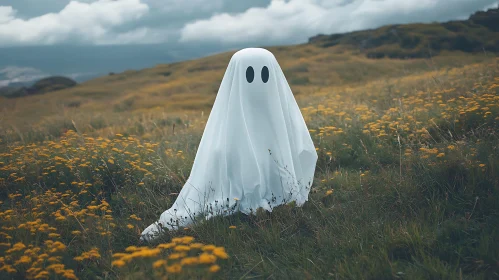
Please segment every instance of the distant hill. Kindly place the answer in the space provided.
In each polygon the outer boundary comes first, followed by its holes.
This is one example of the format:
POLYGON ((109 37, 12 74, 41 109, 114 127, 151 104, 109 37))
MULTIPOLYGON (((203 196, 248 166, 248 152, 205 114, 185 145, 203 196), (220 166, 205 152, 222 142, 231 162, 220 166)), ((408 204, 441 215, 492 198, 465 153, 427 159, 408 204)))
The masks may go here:
POLYGON ((28 87, 24 86, 19 87, 15 86, 8 86, 0 88, 0 96, 12 98, 30 95, 41 94, 60 90, 70 88, 78 84, 70 78, 59 76, 55 76, 42 79, 36 82, 31 86, 28 87))
POLYGON ((389 25, 376 29, 360 31, 342 34, 324 35, 320 34, 309 39, 309 43, 325 48, 336 46, 344 46, 348 48, 356 47, 370 58, 423 58, 435 55, 442 51, 459 51, 471 53, 484 52, 490 52, 499 53, 499 7, 485 12, 478 12, 470 16, 468 20, 458 21, 451 21, 443 23, 421 24, 389 25))

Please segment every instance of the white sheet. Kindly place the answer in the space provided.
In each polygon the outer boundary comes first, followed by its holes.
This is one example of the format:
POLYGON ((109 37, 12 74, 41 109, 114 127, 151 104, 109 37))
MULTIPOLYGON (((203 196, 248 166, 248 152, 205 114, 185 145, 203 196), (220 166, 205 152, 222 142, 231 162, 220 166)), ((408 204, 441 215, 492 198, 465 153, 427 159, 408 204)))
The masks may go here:
POLYGON ((307 199, 313 180, 317 158, 317 154, 303 117, 284 75, 274 55, 267 50, 259 48, 247 48, 237 52, 232 56, 224 76, 198 148, 190 176, 171 208, 165 211, 158 220, 143 231, 141 239, 152 240, 162 228, 171 229, 182 228, 193 224, 193 217, 203 213, 207 219, 215 215, 226 215, 238 211, 248 214, 261 207, 269 211, 275 206, 293 201, 300 207, 307 199), (249 66, 253 69, 253 80, 248 81, 247 74, 249 66), (268 79, 265 83, 266 75, 261 71, 265 66, 268 70, 268 79))

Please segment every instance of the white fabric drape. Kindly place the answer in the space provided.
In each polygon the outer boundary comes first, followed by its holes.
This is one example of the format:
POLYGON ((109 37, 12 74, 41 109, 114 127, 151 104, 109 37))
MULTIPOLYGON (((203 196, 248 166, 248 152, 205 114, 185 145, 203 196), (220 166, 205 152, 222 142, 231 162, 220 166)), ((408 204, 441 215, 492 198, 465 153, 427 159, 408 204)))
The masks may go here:
POLYGON ((195 157, 190 176, 171 208, 162 213, 160 219, 144 230, 141 239, 150 240, 163 228, 174 229, 192 224, 194 216, 203 215, 206 219, 216 215, 226 215, 238 211, 248 214, 261 207, 269 211, 275 206, 293 201, 300 207, 307 199, 313 180, 317 158, 317 154, 304 119, 283 73, 273 54, 267 50, 259 48, 247 48, 237 52, 232 56, 222 81, 195 157), (253 69, 253 81, 251 77, 249 67, 253 69), (266 77, 264 67, 268 69, 268 81, 266 77))

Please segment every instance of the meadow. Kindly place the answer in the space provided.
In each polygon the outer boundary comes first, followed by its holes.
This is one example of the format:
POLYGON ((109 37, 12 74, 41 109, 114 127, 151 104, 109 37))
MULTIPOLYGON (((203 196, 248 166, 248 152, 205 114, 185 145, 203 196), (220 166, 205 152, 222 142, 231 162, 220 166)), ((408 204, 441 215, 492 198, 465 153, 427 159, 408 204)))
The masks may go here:
POLYGON ((258 211, 253 215, 238 214, 201 221, 191 227, 168 233, 152 244, 139 244, 139 233, 170 206, 189 175, 199 141, 230 53, 193 61, 104 77, 70 90, 12 100, 0 99, 0 279, 7 279, 277 279, 499 279, 499 59, 493 56, 446 54, 431 59, 393 60, 388 59, 372 60, 352 54, 323 53, 317 48, 302 46, 285 55, 286 48, 274 50, 295 94, 319 155, 314 181, 308 202, 301 208, 292 203, 275 208, 273 212, 258 211))

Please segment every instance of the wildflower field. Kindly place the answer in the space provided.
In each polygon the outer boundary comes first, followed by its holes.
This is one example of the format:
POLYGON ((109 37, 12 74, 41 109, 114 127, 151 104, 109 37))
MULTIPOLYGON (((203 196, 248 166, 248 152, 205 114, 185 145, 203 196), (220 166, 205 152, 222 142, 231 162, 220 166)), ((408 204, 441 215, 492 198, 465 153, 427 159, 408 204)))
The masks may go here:
POLYGON ((172 204, 188 176, 209 112, 205 107, 194 108, 173 114, 152 108, 110 113, 108 119, 119 118, 113 125, 96 125, 93 118, 77 108, 53 130, 43 118, 24 131, 5 123, 0 126, 0 279, 280 279, 498 279, 499 272, 499 59, 492 57, 479 63, 425 70, 394 77, 384 77, 360 82, 309 88, 310 94, 300 94, 297 99, 319 154, 315 178, 308 202, 302 208, 290 204, 277 207, 272 213, 258 210, 254 215, 237 214, 199 222, 192 227, 168 233, 153 244, 139 244, 139 233, 172 204))

